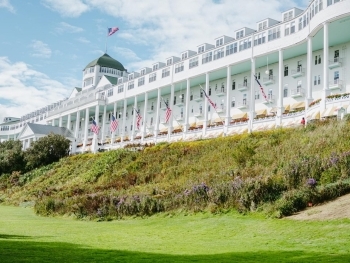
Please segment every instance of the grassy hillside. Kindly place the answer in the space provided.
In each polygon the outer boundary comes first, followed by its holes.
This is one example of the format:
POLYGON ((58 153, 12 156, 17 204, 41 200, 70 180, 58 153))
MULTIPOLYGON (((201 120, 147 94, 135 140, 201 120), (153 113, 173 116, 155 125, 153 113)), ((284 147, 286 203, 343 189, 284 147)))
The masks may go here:
POLYGON ((85 217, 107 219, 133 215, 142 216, 164 211, 197 211, 208 210, 212 212, 218 212, 229 209, 236 209, 240 211, 263 210, 276 216, 288 215, 307 206, 309 202, 318 203, 346 193, 350 191, 349 171, 350 167, 350 126, 348 122, 328 121, 294 129, 280 129, 191 142, 163 143, 137 151, 126 149, 94 154, 82 154, 63 159, 57 163, 23 175, 16 173, 0 176, 0 200, 6 203, 21 204, 28 202, 35 203, 36 212, 43 215, 58 214, 74 215, 79 218, 85 217))

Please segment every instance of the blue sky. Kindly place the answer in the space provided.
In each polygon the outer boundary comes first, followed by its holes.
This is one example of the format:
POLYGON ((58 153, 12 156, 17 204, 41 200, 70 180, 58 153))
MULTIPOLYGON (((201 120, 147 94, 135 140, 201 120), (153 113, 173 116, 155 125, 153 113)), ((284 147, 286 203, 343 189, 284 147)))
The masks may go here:
POLYGON ((162 61, 171 56, 179 56, 180 52, 188 49, 193 50, 202 43, 214 43, 214 39, 223 35, 233 36, 234 31, 245 26, 256 29, 256 22, 268 17, 281 21, 281 12, 293 7, 305 8, 308 0, 248 0, 244 1, 222 0, 76 0, 0 0, 0 35, 0 123, 5 116, 18 117, 69 96, 73 87, 81 86, 82 71, 87 64, 104 53, 107 28, 117 26, 120 30, 108 38, 108 54, 119 61, 130 71, 138 71, 141 67, 151 66, 153 62, 162 61))

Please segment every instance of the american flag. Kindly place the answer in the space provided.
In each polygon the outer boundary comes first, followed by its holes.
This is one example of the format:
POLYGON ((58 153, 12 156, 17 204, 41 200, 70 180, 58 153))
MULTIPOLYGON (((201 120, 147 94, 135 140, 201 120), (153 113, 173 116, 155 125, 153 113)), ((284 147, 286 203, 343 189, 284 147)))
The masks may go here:
POLYGON ((140 114, 140 111, 137 111, 135 108, 135 111, 137 115, 136 125, 137 129, 140 129, 141 120, 142 118, 140 114))
POLYGON ((165 100, 164 102, 166 106, 165 121, 167 124, 169 120, 171 115, 172 110, 170 109, 167 102, 165 100))
POLYGON ((117 120, 114 116, 112 113, 112 115, 110 124, 110 128, 111 132, 113 132, 117 129, 118 125, 118 121, 117 120))
POLYGON ((108 28, 108 36, 110 36, 117 32, 119 29, 118 27, 111 27, 113 28, 108 28))
POLYGON ((268 101, 268 99, 265 93, 263 88, 260 83, 256 75, 254 75, 255 79, 259 86, 262 94, 266 101, 268 101))
POLYGON ((210 98, 207 94, 203 88, 200 89, 203 91, 203 92, 208 101, 213 108, 216 109, 217 106, 216 105, 210 98))
POLYGON ((98 135, 100 127, 96 124, 95 120, 94 119, 92 120, 91 131, 97 135, 98 135))

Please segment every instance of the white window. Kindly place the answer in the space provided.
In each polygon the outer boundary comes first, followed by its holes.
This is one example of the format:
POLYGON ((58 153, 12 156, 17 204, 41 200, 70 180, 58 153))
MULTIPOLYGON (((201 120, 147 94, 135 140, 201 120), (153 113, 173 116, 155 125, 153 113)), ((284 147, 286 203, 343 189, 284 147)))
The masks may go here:
POLYGON ((290 33, 290 25, 288 22, 285 26, 285 36, 288 36, 290 33))
POLYGON ((220 58, 224 57, 224 48, 221 48, 214 51, 214 60, 216 60, 220 58))
POLYGON ((283 97, 288 97, 288 84, 285 84, 284 87, 283 93, 283 97))
POLYGON ((202 46, 198 48, 198 54, 201 53, 205 52, 204 51, 204 46, 202 46))
POLYGON ((153 66, 153 71, 158 70, 158 64, 154 65, 153 66))
POLYGON ((242 38, 244 35, 244 30, 240 30, 242 31, 236 32, 236 39, 242 38))
POLYGON ((145 75, 146 73, 146 69, 142 69, 141 72, 141 76, 145 75))
POLYGON ((187 53, 188 52, 182 54, 182 60, 186 59, 187 57, 187 53))
POLYGON ((93 84, 93 78, 91 77, 92 78, 87 78, 84 82, 84 87, 88 86, 93 84))
POLYGON ((156 73, 153 73, 149 75, 149 81, 150 83, 156 80, 156 73))
POLYGON ((227 46, 226 47, 226 56, 237 52, 237 42, 232 44, 231 44, 227 46))
POLYGON ((140 77, 138 80, 138 86, 141 86, 145 84, 145 77, 140 77))
POLYGON ((208 63, 208 62, 212 61, 212 52, 208 52, 208 53, 202 55, 202 64, 208 63))
POLYGON ((280 38, 280 27, 275 27, 277 28, 274 28, 268 31, 268 41, 271 41, 275 39, 280 38))
POLYGON ((172 59, 168 59, 167 62, 167 66, 171 65, 172 63, 172 59))
POLYGON ((255 46, 258 45, 265 43, 266 38, 265 36, 266 32, 262 32, 264 33, 261 33, 255 36, 254 43, 255 46))
POLYGON ((189 67, 190 69, 194 67, 198 66, 198 57, 196 57, 189 60, 189 67))
POLYGON ((223 38, 216 40, 216 47, 223 45, 223 38))
POLYGON ((251 47, 251 38, 246 38, 248 39, 245 39, 241 41, 240 42, 240 51, 247 49, 251 47))
POLYGON ((128 80, 132 80, 134 78, 133 74, 131 74, 128 76, 128 80))
POLYGON ((176 64, 175 67, 175 73, 182 72, 184 69, 184 63, 182 62, 183 63, 176 64))
POLYGON ((167 68, 162 70, 162 78, 168 77, 170 74, 170 68, 169 67, 167 68))
POLYGON ((112 89, 108 89, 107 93, 107 97, 113 96, 113 87, 112 89))
POLYGON ((128 84, 128 90, 130 90, 134 88, 134 81, 130 82, 128 84))
POLYGON ((124 85, 119 85, 118 88, 118 93, 122 93, 124 89, 124 85))

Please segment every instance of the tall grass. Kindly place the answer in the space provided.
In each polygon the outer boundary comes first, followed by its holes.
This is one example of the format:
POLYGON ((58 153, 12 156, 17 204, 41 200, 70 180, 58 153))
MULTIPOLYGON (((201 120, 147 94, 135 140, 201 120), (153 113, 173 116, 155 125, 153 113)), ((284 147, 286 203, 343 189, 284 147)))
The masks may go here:
MULTIPOLYGON (((309 196, 306 184, 309 178, 315 179, 318 187, 345 180, 349 177, 350 161, 350 127, 348 122, 325 121, 319 124, 308 125, 307 128, 281 129, 192 142, 162 143, 151 147, 147 147, 142 151, 117 150, 95 154, 82 154, 63 159, 54 165, 37 171, 17 176, 16 185, 11 180, 14 175, 0 177, 0 199, 7 203, 19 204, 28 201, 34 201, 36 212, 43 215, 60 214, 72 214, 80 218, 85 217, 106 219, 113 218, 120 218, 127 215, 147 216, 158 212, 184 210, 196 211, 209 210, 214 213, 229 209, 244 211, 255 210, 270 204, 278 215, 286 215, 304 207, 309 196), (302 205, 295 205, 291 208, 282 209, 281 203, 289 203, 283 201, 288 195, 295 192, 302 193, 302 205)), ((315 198, 316 202, 322 202, 326 196, 322 198, 315 198)))

